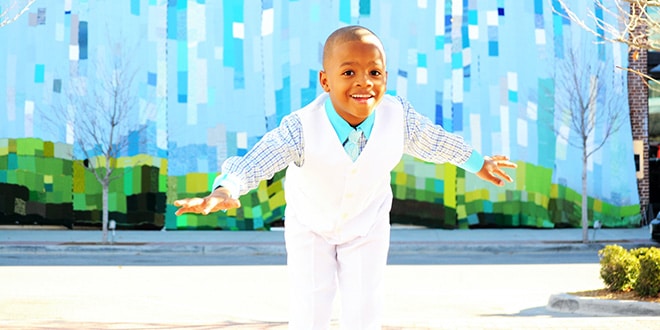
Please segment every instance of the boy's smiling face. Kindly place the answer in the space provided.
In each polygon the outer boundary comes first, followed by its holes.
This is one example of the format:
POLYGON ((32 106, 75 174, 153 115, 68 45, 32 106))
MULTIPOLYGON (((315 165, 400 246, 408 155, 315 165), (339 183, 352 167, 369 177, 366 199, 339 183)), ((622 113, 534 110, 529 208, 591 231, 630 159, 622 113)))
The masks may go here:
POLYGON ((334 41, 329 50, 324 56, 324 71, 320 71, 320 83, 324 90, 329 93, 332 104, 339 115, 353 126, 357 126, 369 116, 385 94, 387 73, 385 63, 385 55, 381 43, 375 35, 366 33, 359 37, 334 41))

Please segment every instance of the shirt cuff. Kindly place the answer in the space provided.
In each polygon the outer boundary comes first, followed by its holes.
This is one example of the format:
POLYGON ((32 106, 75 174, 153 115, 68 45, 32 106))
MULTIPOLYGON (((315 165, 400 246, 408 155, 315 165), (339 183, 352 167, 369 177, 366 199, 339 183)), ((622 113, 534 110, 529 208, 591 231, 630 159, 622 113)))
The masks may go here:
POLYGON ((224 173, 215 178, 213 183, 212 190, 214 190, 221 186, 228 189, 232 198, 237 199, 240 197, 240 183, 239 179, 235 176, 230 174, 224 173))
POLYGON ((478 172, 483 166, 484 161, 484 157, 478 152, 474 149, 470 157, 466 162, 459 166, 460 167, 469 172, 474 173, 478 172))

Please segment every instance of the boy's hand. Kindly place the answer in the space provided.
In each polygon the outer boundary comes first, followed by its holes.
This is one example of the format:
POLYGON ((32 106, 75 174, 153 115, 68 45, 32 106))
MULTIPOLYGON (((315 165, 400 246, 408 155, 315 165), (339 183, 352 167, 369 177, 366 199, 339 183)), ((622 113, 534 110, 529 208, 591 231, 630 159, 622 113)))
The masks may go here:
POLYGON ((231 198, 230 193, 226 188, 220 187, 213 191, 207 196, 203 198, 187 198, 174 201, 174 206, 181 207, 174 213, 178 216, 184 213, 196 213, 206 215, 212 212, 216 212, 222 210, 226 210, 232 208, 236 208, 240 207, 240 201, 236 199, 231 198))
POLYGON ((491 157, 485 156, 484 159, 484 163, 480 171, 477 172, 476 175, 483 180, 488 181, 498 186, 503 186, 504 182, 499 176, 510 182, 513 182, 512 178, 501 169, 504 168, 516 168, 517 164, 510 162, 508 157, 504 156, 496 155, 491 157))

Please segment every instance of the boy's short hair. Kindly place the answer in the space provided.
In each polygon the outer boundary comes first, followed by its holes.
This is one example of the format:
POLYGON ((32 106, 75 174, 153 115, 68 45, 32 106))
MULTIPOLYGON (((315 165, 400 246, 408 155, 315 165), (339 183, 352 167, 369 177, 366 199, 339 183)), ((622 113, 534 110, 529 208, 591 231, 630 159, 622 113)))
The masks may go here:
POLYGON ((351 25, 349 26, 341 27, 329 35, 324 45, 322 63, 324 67, 327 58, 331 56, 332 51, 336 44, 351 41, 361 41, 367 38, 371 38, 374 43, 380 48, 383 56, 383 60, 385 60, 385 55, 384 48, 380 39, 374 32, 365 27, 357 25, 351 25))

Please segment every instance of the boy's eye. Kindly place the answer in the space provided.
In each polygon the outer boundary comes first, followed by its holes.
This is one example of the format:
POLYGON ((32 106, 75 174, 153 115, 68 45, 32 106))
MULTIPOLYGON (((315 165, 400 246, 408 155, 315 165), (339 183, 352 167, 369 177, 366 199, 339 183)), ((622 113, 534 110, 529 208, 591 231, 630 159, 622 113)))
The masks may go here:
POLYGON ((348 70, 344 72, 341 74, 345 76, 350 76, 354 75, 354 71, 350 70, 348 70))
POLYGON ((372 72, 371 70, 371 75, 378 76, 382 75, 381 74, 381 72, 377 70, 373 70, 372 72))

